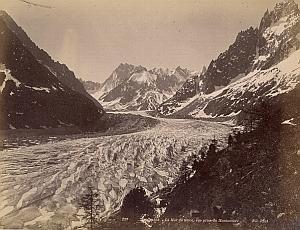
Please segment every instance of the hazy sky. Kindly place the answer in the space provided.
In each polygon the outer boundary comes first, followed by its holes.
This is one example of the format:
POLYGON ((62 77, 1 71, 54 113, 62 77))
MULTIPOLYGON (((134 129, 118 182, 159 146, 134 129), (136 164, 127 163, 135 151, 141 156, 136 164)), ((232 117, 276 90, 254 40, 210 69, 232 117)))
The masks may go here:
POLYGON ((264 12, 274 7, 276 0, 29 0, 35 3, 49 5, 52 9, 31 6, 19 0, 0 0, 0 6, 10 14, 14 19, 27 33, 36 44, 48 52, 54 59, 66 64, 74 71, 77 77, 101 82, 107 78, 113 70, 121 63, 139 64, 149 68, 157 67, 174 68, 179 65, 194 70, 200 70, 203 65, 207 65, 211 59, 215 58, 233 42, 238 32, 246 29, 250 26, 257 26, 264 12))

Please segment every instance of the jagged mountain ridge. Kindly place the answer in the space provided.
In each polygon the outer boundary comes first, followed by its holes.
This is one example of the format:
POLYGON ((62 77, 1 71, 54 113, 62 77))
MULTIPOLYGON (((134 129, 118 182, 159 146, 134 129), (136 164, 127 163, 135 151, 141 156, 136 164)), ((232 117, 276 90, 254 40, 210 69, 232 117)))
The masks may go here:
POLYGON ((97 92, 92 95, 99 100, 106 109, 117 110, 154 110, 160 104, 167 99, 172 96, 189 77, 195 74, 188 70, 180 67, 179 66, 173 71, 166 69, 156 68, 148 70, 144 67, 131 65, 126 63, 122 63, 116 68, 110 76, 103 84, 102 88, 97 92))
POLYGON ((173 97, 165 102, 158 108, 158 112, 165 116, 193 117, 198 118, 203 117, 232 116, 241 112, 242 108, 262 100, 275 100, 275 98, 294 90, 299 82, 299 54, 298 50, 300 46, 300 12, 297 4, 292 0, 277 3, 273 11, 266 11, 257 29, 252 27, 239 33, 234 43, 215 60, 211 61, 206 72, 193 81, 187 82, 184 85, 173 97))
POLYGON ((105 112, 91 100, 81 93, 72 89, 60 81, 55 73, 32 54, 31 50, 7 24, 1 15, 0 20, 0 96, 0 101, 1 111, 0 118, 0 129, 46 128, 75 125, 82 127, 87 127, 97 121, 105 112))

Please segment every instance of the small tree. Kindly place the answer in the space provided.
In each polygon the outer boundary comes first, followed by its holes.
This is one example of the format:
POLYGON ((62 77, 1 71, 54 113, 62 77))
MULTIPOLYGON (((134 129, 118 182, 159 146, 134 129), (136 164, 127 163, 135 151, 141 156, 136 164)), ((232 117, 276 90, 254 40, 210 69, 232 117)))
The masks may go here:
POLYGON ((212 164, 216 162, 217 160, 217 140, 215 139, 214 138, 209 146, 207 153, 207 156, 205 162, 206 160, 206 164, 212 164))
POLYGON ((100 209, 101 206, 100 205, 99 195, 95 190, 94 191, 92 186, 89 186, 87 189, 86 193, 84 194, 79 202, 79 207, 84 209, 84 214, 83 218, 85 222, 85 226, 89 227, 87 228, 91 230, 92 230, 96 229, 97 222, 99 217, 100 209))
POLYGON ((232 135, 230 134, 228 138, 228 147, 232 147, 233 145, 234 140, 233 139, 232 135))

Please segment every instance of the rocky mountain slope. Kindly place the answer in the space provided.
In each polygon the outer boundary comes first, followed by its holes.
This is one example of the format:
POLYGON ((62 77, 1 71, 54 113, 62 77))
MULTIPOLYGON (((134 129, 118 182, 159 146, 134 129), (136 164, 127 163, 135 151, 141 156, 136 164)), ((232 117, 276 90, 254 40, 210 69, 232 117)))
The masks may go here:
POLYGON ((26 48, 36 59, 39 63, 43 65, 65 85, 77 92, 93 100, 96 106, 101 107, 101 105, 92 97, 86 91, 83 85, 80 80, 76 78, 74 73, 64 64, 59 63, 58 61, 54 61, 47 52, 40 48, 33 42, 22 28, 16 24, 16 22, 4 11, 0 11, 0 18, 6 25, 17 37, 23 44, 26 48))
MULTIPOLYGON (((271 101, 290 101, 286 98, 292 99, 289 103, 297 105, 297 102, 289 95, 296 94, 300 79, 300 55, 299 51, 300 45, 300 12, 297 4, 293 0, 288 0, 277 4, 272 11, 266 11, 262 19, 258 28, 250 28, 238 34, 234 43, 224 52, 220 54, 216 60, 212 60, 205 73, 204 73, 192 80, 190 79, 178 90, 174 96, 165 102, 157 109, 161 115, 168 116, 193 117, 197 118, 204 117, 226 117, 234 116, 240 113, 244 108, 264 100, 271 101)), ((299 116, 299 114, 286 114, 286 116, 299 116)))
POLYGON ((47 53, 41 50, 30 40, 22 29, 18 27, 6 13, 2 11, 0 15, 0 89, 1 96, 0 101, 1 110, 0 120, 1 129, 41 128, 56 127, 67 125, 75 125, 83 127, 87 127, 97 121, 104 113, 100 106, 87 97, 84 88, 80 90, 81 84, 76 84, 78 83, 73 73, 69 71, 66 66, 53 61, 47 53), (68 79, 72 79, 71 84, 68 79))
POLYGON ((99 100, 106 109, 115 110, 153 110, 164 101, 173 95, 192 74, 189 70, 178 67, 174 71, 159 69, 154 69, 148 70, 144 67, 127 64, 120 64, 103 84, 102 88, 97 92, 92 95, 99 100))

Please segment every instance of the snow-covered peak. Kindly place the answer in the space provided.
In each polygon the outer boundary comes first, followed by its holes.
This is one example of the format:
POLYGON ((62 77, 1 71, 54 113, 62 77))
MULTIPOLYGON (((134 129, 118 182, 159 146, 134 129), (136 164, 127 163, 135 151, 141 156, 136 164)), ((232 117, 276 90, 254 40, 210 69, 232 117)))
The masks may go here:
POLYGON ((126 63, 120 63, 116 69, 122 69, 126 68, 135 67, 133 65, 126 63))
POLYGON ((258 44, 256 55, 256 59, 254 62, 254 69, 267 69, 283 60, 300 47, 300 12, 297 4, 293 1, 285 1, 277 4, 271 12, 267 11, 261 21, 260 28, 259 27, 260 37, 261 37, 258 44))
POLYGON ((286 0, 286 1, 279 3, 277 3, 272 11, 267 10, 264 15, 261 21, 260 26, 260 31, 263 31, 269 27, 270 27, 283 21, 286 21, 291 18, 291 17, 295 17, 299 16, 300 12, 300 11, 297 4, 292 0, 286 0))
POLYGON ((177 66, 175 70, 175 71, 179 72, 183 72, 187 69, 184 69, 179 66, 177 66))
POLYGON ((125 63, 120 63, 118 67, 115 70, 115 72, 126 71, 138 71, 147 70, 146 68, 140 65, 136 66, 131 64, 125 63))
POLYGON ((155 82, 157 78, 158 77, 154 74, 152 74, 147 71, 142 71, 144 72, 134 73, 129 79, 129 81, 135 82, 139 84, 149 84, 147 85, 155 84, 155 82))
POLYGON ((146 68, 140 65, 138 66, 126 63, 121 63, 104 82, 101 89, 99 91, 93 92, 93 97, 98 100, 99 98, 113 89, 119 85, 129 80, 129 79, 132 75, 136 73, 140 73, 147 70, 146 68))
POLYGON ((173 74, 177 79, 179 81, 185 81, 192 75, 198 74, 199 73, 190 71, 187 69, 186 68, 184 69, 179 66, 174 70, 173 74))
POLYGON ((148 71, 150 72, 157 75, 161 76, 166 75, 171 75, 173 71, 169 70, 171 69, 165 68, 154 68, 148 71))
POLYGON ((294 68, 298 68, 299 60, 295 59, 299 55, 300 41, 300 12, 297 5, 294 1, 285 1, 276 5, 272 11, 267 11, 262 19, 259 28, 250 27, 249 29, 242 31, 238 34, 234 43, 225 51, 219 55, 216 59, 211 61, 207 69, 202 71, 199 77, 191 78, 187 80, 174 96, 162 104, 157 110, 164 115, 187 116, 194 115, 190 111, 196 111, 195 114, 202 114, 205 108, 206 103, 210 103, 205 112, 209 111, 215 115, 228 114, 232 112, 239 112, 241 107, 245 105, 248 101, 259 99, 277 97, 278 95, 287 94, 294 89, 299 83, 299 73, 294 68), (220 100, 216 97, 221 94, 220 100), (236 89, 233 93, 233 88, 236 89))
POLYGON ((115 110, 126 109, 134 110, 153 109, 164 101, 171 97, 183 84, 191 75, 192 72, 186 69, 179 67, 173 70, 161 68, 155 68, 148 70, 141 66, 136 66, 125 63, 123 63, 118 66, 104 83, 101 89, 97 92, 93 92, 93 96, 102 103, 106 109, 111 109, 115 110))
POLYGON ((174 74, 179 73, 177 74, 183 75, 187 75, 189 72, 189 70, 185 68, 183 68, 179 66, 177 67, 176 68, 174 72, 174 74))
POLYGON ((297 4, 296 4, 294 0, 283 0, 285 1, 276 4, 273 11, 276 14, 282 17, 286 16, 291 13, 299 13, 299 9, 297 4))

